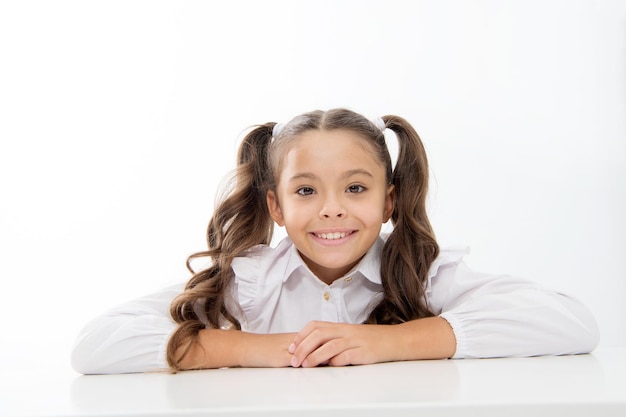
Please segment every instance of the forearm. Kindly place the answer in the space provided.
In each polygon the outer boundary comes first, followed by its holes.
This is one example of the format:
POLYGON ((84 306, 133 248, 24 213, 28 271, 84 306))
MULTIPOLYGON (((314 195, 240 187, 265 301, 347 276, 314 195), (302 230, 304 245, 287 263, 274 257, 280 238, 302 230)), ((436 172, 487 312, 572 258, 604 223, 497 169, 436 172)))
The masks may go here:
POLYGON ((233 330, 205 329, 199 332, 197 341, 191 348, 180 364, 181 369, 202 369, 228 367, 285 367, 290 365, 291 354, 287 350, 295 334, 256 334, 233 330))
POLYGON ((396 325, 388 326, 392 336, 388 339, 393 342, 394 346, 390 348, 394 355, 390 360, 406 360, 439 359, 449 358, 454 355, 456 348, 456 339, 452 328, 446 320, 440 317, 431 317, 411 321, 396 325))

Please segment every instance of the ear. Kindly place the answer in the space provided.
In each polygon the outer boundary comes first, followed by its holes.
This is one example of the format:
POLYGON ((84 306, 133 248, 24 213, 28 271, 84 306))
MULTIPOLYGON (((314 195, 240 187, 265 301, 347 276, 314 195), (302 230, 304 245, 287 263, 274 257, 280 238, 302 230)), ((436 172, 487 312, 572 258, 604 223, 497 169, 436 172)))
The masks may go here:
POLYGON ((269 190, 266 195, 266 199, 269 212, 270 215, 274 221, 278 226, 284 226, 284 219, 279 204, 277 197, 274 190, 269 190))
POLYGON ((390 184, 387 190, 384 203, 383 216, 383 223, 387 222, 391 217, 393 213, 395 206, 395 186, 392 184, 390 184))

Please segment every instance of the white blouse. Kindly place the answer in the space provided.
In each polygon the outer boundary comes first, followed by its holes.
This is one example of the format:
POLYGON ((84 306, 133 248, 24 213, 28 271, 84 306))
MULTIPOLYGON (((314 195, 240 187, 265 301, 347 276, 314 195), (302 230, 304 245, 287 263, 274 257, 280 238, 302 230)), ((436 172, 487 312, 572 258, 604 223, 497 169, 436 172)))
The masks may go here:
MULTIPOLYGON (((431 311, 447 320, 453 329, 457 344, 454 358, 503 357, 586 353, 596 348, 599 338, 597 325, 591 313, 578 301, 566 295, 541 288, 531 281, 504 275, 493 275, 472 271, 461 261, 467 250, 443 250, 430 267, 425 296, 431 311)), ((382 297, 380 270, 380 255, 384 241, 380 238, 356 267, 342 278, 328 286, 312 274, 289 239, 285 238, 276 248, 261 246, 255 248, 245 257, 235 258, 232 265, 236 278, 228 289, 227 308, 239 321, 244 331, 259 333, 297 332, 311 320, 353 323, 362 323, 382 297)), ((75 370, 84 374, 143 372, 167 370, 165 354, 167 343, 176 326, 169 314, 170 302, 184 290, 184 282, 120 306, 89 322, 78 337, 72 355, 72 363, 75 370)))

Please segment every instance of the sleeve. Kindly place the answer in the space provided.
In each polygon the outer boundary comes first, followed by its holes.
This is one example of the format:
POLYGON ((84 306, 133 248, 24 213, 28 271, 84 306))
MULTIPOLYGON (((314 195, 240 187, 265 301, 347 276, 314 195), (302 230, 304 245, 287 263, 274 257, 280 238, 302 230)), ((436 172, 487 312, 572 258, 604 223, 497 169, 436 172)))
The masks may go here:
POLYGON ((233 259, 231 266, 235 275, 234 284, 236 289, 233 293, 233 301, 230 305, 231 311, 240 322, 243 328, 247 328, 248 318, 255 317, 256 307, 255 302, 259 288, 259 272, 260 266, 257 258, 247 257, 238 257, 233 259))
POLYGON ((168 369, 165 354, 168 341, 177 325, 168 313, 172 299, 184 290, 184 282, 165 288, 158 292, 121 305, 86 324, 76 340, 71 357, 72 366, 77 372, 85 374, 106 374, 163 371, 168 369))
POLYGON ((269 301, 259 298, 262 297, 261 288, 268 273, 266 267, 259 256, 247 256, 234 258, 231 265, 234 272, 235 278, 233 284, 234 289, 231 292, 231 299, 228 305, 229 310, 240 323, 242 330, 247 331, 253 330, 257 333, 263 333, 269 330, 260 325, 264 322, 264 309, 271 305, 269 301))
POLYGON ((234 258, 231 265, 235 276, 233 288, 231 291, 232 299, 228 305, 229 310, 239 321, 243 330, 258 333, 269 333, 269 316, 278 302, 281 292, 282 278, 287 275, 286 271, 290 252, 292 248, 290 240, 284 238, 275 249, 265 245, 259 245, 251 249, 243 256, 234 258))
POLYGON ((542 288, 532 281, 505 275, 491 275, 470 270, 463 261, 441 266, 431 281, 432 289, 429 301, 434 312, 447 320, 453 329, 457 343, 455 358, 515 357, 588 353, 597 346, 599 338, 598 327, 591 313, 581 302, 567 295, 542 288))

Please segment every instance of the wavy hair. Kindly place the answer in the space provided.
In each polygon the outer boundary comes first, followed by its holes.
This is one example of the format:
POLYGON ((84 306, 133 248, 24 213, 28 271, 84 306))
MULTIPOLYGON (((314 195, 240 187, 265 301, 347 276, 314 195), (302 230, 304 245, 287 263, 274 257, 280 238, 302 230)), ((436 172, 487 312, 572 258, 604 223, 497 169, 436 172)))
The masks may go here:
POLYGON ((387 182, 395 187, 395 205, 391 218, 393 229, 384 245, 381 261, 381 275, 384 295, 382 300, 372 311, 365 323, 374 324, 395 324, 434 315, 428 307, 425 295, 425 286, 430 266, 440 251, 426 212, 426 200, 428 189, 428 164, 425 149, 417 133, 405 119, 391 115, 382 117, 386 127, 394 132, 398 140, 398 155, 396 165, 393 169, 383 130, 361 115, 347 109, 335 109, 327 111, 314 111, 295 117, 274 136, 273 131, 276 124, 272 122, 257 126, 244 137, 240 145, 234 175, 216 206, 207 229, 208 250, 192 254, 187 260, 187 266, 193 275, 180 295, 173 300, 169 311, 178 326, 170 338, 167 349, 167 362, 175 370, 197 340, 199 332, 206 327, 219 328, 226 320, 236 329, 241 329, 241 325, 226 307, 225 293, 234 276, 231 266, 232 260, 256 245, 270 244, 274 224, 267 207, 266 198, 267 190, 274 190, 282 167, 283 157, 300 134, 308 130, 328 130, 343 129, 353 131, 370 143, 376 157, 385 168, 387 182), (195 273, 190 262, 199 257, 209 257, 212 262, 209 268, 195 273))

